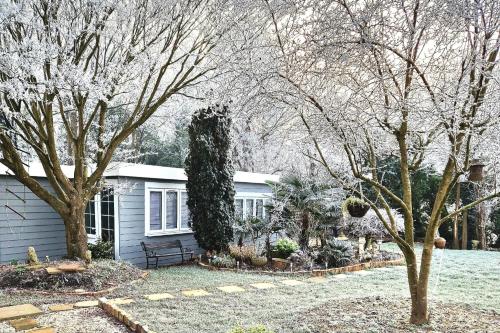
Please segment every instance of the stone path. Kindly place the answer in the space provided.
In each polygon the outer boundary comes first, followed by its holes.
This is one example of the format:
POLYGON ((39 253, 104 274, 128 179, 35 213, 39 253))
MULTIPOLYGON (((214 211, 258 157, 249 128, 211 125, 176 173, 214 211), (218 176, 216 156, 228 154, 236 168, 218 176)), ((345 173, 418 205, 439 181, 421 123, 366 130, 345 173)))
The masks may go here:
MULTIPOLYGON (((32 318, 42 314, 42 310, 30 304, 20 305, 0 308, 0 321, 8 321, 10 325, 16 329, 16 331, 25 330, 30 333, 54 333, 55 329, 51 327, 37 327, 39 326, 36 320, 32 318)), ((255 290, 263 290, 284 287, 291 287, 304 286, 309 283, 320 284, 332 281, 323 276, 315 276, 303 280, 287 279, 278 281, 279 285, 274 283, 266 282, 258 282, 249 284, 250 289, 243 286, 233 285, 220 286, 215 288, 221 292, 230 294, 235 293, 240 293, 255 290)), ((98 306, 98 300, 91 300, 87 301, 83 301, 72 304, 53 304, 48 306, 48 311, 53 312, 67 311, 77 308, 86 308, 98 306)), ((393 266, 389 268, 375 268, 369 271, 362 270, 346 274, 342 274, 330 275, 335 279, 342 279, 353 278, 372 274, 376 271, 387 271, 396 268, 401 268, 401 266, 393 266)), ((198 297, 206 297, 214 294, 203 289, 192 289, 188 290, 180 290, 182 296, 191 298, 198 297)), ((162 293, 143 295, 142 297, 149 301, 157 301, 176 298, 172 293, 162 293)), ((134 303, 134 299, 128 298, 118 298, 114 299, 110 299, 109 303, 115 305, 122 305, 134 303)))

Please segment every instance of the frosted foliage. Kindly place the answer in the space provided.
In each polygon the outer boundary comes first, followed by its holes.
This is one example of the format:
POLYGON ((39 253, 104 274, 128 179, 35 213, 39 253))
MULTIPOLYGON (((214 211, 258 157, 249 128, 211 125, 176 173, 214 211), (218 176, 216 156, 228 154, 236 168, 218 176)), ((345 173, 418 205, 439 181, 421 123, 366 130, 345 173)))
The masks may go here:
MULTIPOLYGON (((87 149, 85 158, 88 164, 100 160, 98 154, 115 153, 117 146, 127 139, 132 131, 147 120, 156 112, 177 115, 172 109, 183 109, 186 100, 194 93, 203 94, 197 87, 200 82, 209 79, 217 66, 216 47, 234 16, 230 1, 181 1, 109 0, 97 1, 87 0, 74 3, 67 1, 57 2, 35 0, 25 1, 3 1, 0 5, 0 90, 5 98, 0 101, 0 116, 6 116, 34 153, 42 154, 36 146, 45 131, 56 138, 54 145, 61 161, 70 161, 74 159, 69 137, 83 140, 87 149), (28 123, 37 126, 30 130, 28 123)), ((132 150, 122 149, 120 160, 132 154, 132 150)), ((43 156, 38 156, 43 163, 43 156)))
MULTIPOLYGON (((369 236, 379 238, 390 237, 389 233, 374 210, 370 209, 366 214, 366 215, 360 218, 353 217, 348 214, 344 217, 344 232, 348 235, 354 237, 362 237, 369 236)), ((391 214, 394 218, 397 231, 401 233, 404 229, 404 221, 402 216, 396 210, 391 210, 391 214)), ((390 221, 386 211, 381 209, 380 212, 385 221, 390 221)))

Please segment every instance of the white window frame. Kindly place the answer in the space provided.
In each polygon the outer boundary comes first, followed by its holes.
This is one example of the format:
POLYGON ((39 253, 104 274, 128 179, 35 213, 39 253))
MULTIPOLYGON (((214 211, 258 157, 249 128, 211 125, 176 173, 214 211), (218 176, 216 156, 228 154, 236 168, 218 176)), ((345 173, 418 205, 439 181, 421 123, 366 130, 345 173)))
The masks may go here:
POLYGON ((266 217, 266 210, 265 206, 267 201, 271 199, 271 194, 248 192, 240 192, 235 194, 235 200, 239 199, 243 200, 243 219, 247 219, 247 199, 252 200, 253 200, 252 215, 252 217, 256 217, 256 200, 262 199, 263 201, 263 217, 261 218, 265 219, 266 217))
POLYGON ((192 233, 192 228, 182 228, 182 196, 187 194, 186 189, 184 184, 155 183, 151 182, 145 182, 145 236, 150 237, 170 235, 192 233), (162 192, 162 198, 161 203, 162 211, 161 230, 150 230, 150 192, 162 192), (166 192, 177 192, 177 228, 166 228, 166 192))
MULTIPOLYGON (((98 239, 101 239, 102 234, 102 230, 101 225, 102 227, 101 216, 101 195, 99 191, 93 198, 94 202, 95 226, 96 234, 91 234, 87 233, 88 242, 92 244, 96 244, 98 239)), ((115 239, 115 243, 117 238, 116 236, 116 232, 118 224, 119 224, 117 219, 118 217, 118 213, 117 209, 118 209, 117 195, 113 193, 114 201, 114 221, 115 239)))
POLYGON ((97 240, 101 238, 101 217, 100 213, 101 209, 101 202, 100 193, 99 193, 95 195, 93 199, 95 219, 95 229, 96 233, 94 234, 89 234, 87 233, 88 242, 94 244, 98 241, 97 240))

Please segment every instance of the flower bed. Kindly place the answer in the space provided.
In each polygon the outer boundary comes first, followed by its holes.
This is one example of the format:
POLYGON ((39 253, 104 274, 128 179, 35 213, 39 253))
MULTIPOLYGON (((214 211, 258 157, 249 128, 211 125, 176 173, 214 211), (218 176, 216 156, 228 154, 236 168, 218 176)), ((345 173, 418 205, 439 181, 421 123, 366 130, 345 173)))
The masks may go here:
POLYGON ((401 259, 380 261, 371 261, 357 264, 334 268, 292 271, 276 271, 261 269, 257 269, 253 270, 249 269, 223 268, 216 267, 199 261, 197 262, 200 267, 211 270, 227 271, 232 272, 259 274, 282 275, 305 275, 320 276, 330 274, 338 274, 363 270, 366 269, 387 267, 404 265, 405 261, 403 257, 399 258, 401 259))
POLYGON ((83 296, 98 296, 111 292, 121 285, 129 283, 145 277, 147 273, 132 265, 125 263, 112 260, 96 260, 83 270, 72 272, 49 272, 51 268, 59 267, 63 264, 70 264, 66 261, 58 262, 52 262, 48 264, 40 265, 34 268, 28 266, 14 265, 8 265, 0 266, 0 288, 12 291, 33 291, 44 294, 71 294, 83 296))

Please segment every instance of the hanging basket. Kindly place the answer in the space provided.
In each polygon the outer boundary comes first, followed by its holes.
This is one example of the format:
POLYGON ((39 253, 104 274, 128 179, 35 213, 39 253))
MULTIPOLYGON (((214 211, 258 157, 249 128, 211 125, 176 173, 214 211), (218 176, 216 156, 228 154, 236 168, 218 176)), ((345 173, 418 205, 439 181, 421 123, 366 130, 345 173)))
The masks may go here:
POLYGON ((446 245, 446 239, 442 238, 443 237, 439 237, 434 240, 434 246, 439 249, 444 249, 446 245))
POLYGON ((358 218, 363 217, 367 213, 370 208, 370 206, 358 198, 357 200, 351 200, 346 203, 346 207, 348 212, 352 217, 356 217, 358 218))

